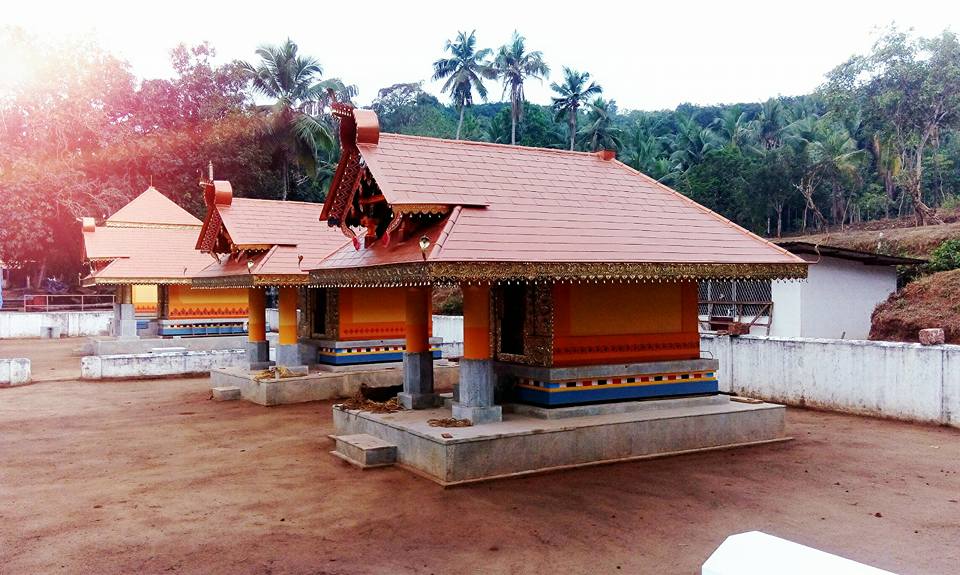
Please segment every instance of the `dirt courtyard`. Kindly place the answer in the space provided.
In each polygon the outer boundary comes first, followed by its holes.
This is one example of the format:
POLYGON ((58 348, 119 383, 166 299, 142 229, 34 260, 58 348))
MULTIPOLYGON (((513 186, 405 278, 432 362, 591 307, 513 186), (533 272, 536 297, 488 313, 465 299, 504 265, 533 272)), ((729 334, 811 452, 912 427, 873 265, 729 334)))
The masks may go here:
POLYGON ((788 411, 788 432, 797 439, 788 443, 605 466, 446 490, 398 468, 359 472, 329 455, 332 428, 329 402, 267 408, 243 402, 211 402, 206 378, 108 383, 52 381, 0 391, 0 571, 5 574, 66 573, 457 573, 699 573, 699 566, 727 535, 757 529, 903 574, 957 573, 960 561, 960 431, 800 410, 788 411))

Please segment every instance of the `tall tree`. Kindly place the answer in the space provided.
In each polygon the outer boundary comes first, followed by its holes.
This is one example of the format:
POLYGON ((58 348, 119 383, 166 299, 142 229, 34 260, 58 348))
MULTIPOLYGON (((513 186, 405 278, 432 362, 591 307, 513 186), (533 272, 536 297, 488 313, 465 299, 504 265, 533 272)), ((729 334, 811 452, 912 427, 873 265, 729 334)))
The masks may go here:
POLYGON ((616 113, 616 105, 614 101, 607 101, 599 97, 589 104, 585 126, 580 130, 579 135, 585 145, 584 147, 594 152, 604 149, 619 151, 623 146, 621 139, 622 131, 614 125, 614 117, 616 113))
POLYGON ((954 33, 947 31, 934 38, 913 38, 893 27, 876 42, 870 55, 853 57, 830 73, 827 88, 828 92, 856 100, 875 126, 887 134, 900 159, 899 181, 913 202, 917 223, 921 225, 940 220, 923 198, 924 157, 943 131, 960 128, 960 43, 954 33))
POLYGON ((281 46, 263 45, 255 51, 261 60, 256 64, 243 63, 242 67, 256 91, 274 100, 274 104, 264 109, 264 133, 272 144, 274 152, 283 174, 282 200, 286 200, 290 190, 289 167, 293 164, 302 168, 313 177, 317 175, 318 155, 321 150, 333 148, 333 139, 331 132, 322 120, 306 111, 314 102, 322 100, 330 89, 336 90, 344 85, 336 80, 324 82, 319 80, 323 70, 315 58, 300 55, 297 44, 288 38, 281 46))
MULTIPOLYGON (((856 141, 844 126, 828 115, 821 118, 811 115, 802 118, 789 126, 787 140, 795 151, 799 162, 802 166, 799 179, 794 185, 804 199, 806 209, 813 213, 817 230, 823 229, 826 224, 826 219, 815 200, 814 195, 825 181, 832 180, 835 196, 838 191, 835 186, 841 185, 840 179, 854 177, 865 155, 865 151, 859 148, 856 141)), ((806 228, 806 217, 802 225, 806 228)))
POLYGON ((452 55, 448 58, 441 58, 433 63, 434 72, 433 81, 446 80, 442 87, 442 91, 449 94, 459 114, 455 138, 459 140, 463 123, 465 108, 473 105, 473 94, 475 90, 480 98, 486 102, 487 92, 483 79, 496 79, 496 71, 488 60, 492 51, 487 48, 477 50, 475 29, 468 34, 464 31, 459 31, 455 40, 447 40, 444 49, 452 55))
POLYGON ((591 98, 602 94, 602 86, 590 81, 590 74, 586 72, 579 72, 564 66, 563 70, 564 76, 563 82, 559 84, 555 82, 551 84, 551 88, 557 95, 552 98, 556 121, 561 121, 565 118, 568 124, 569 144, 569 149, 574 150, 577 131, 577 115, 580 108, 591 98))
POLYGON ((677 114, 676 119, 676 131, 670 141, 672 150, 670 157, 671 161, 683 171, 687 171, 693 166, 701 162, 707 153, 712 150, 723 147, 723 140, 711 128, 702 126, 693 115, 677 114))
POLYGON ((538 51, 526 52, 525 38, 514 31, 511 41, 500 48, 494 61, 494 68, 504 84, 504 94, 509 93, 511 108, 511 136, 510 143, 515 145, 517 141, 516 134, 517 125, 522 119, 524 111, 523 103, 525 99, 523 85, 527 78, 543 79, 549 72, 549 67, 543 60, 542 53, 538 51))

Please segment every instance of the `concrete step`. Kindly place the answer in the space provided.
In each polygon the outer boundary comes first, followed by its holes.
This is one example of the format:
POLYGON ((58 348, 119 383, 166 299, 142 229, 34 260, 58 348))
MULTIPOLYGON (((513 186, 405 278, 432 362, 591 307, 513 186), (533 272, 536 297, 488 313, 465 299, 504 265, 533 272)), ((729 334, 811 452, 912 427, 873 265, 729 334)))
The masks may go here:
POLYGON ((397 459, 397 446, 371 435, 361 434, 330 436, 335 440, 336 446, 332 454, 362 469, 393 465, 397 459))
POLYGON ((212 388, 212 396, 214 400, 220 401, 241 400, 241 391, 240 387, 234 386, 225 386, 223 387, 216 387, 212 388))

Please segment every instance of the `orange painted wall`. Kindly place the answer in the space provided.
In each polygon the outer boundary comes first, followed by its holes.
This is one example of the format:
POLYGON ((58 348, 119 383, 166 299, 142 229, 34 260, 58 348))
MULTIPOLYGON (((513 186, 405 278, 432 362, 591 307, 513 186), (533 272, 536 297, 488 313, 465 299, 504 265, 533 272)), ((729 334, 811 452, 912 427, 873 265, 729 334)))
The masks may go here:
POLYGON ((170 285, 169 290, 169 319, 200 318, 247 318, 248 302, 246 289, 192 289, 188 286, 178 285, 170 285))
POLYGON ((553 363, 558 366, 643 361, 657 361, 698 358, 700 354, 697 318, 697 285, 693 282, 678 283, 554 285, 554 344, 553 363))
POLYGON ((158 310, 158 285, 132 285, 132 301, 134 306, 135 314, 142 317, 156 317, 158 310))
POLYGON ((374 339, 405 339, 405 317, 406 297, 404 288, 340 288, 339 293, 339 339, 343 341, 354 341, 374 339))

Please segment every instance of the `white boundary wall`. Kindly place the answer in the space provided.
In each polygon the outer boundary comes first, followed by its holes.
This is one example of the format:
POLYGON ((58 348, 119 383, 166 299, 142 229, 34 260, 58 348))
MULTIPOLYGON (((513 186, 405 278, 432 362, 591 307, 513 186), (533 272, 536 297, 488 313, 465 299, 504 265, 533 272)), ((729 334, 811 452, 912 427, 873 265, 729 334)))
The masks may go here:
POLYGON ((0 359, 0 387, 5 387, 21 385, 30 383, 31 379, 31 360, 24 358, 14 358, 12 359, 0 359))
POLYGON ((701 334, 701 354, 719 359, 720 389, 774 402, 913 421, 945 424, 960 428, 960 345, 923 346, 909 343, 751 336, 730 337, 701 334))
POLYGON ((54 328, 54 334, 59 333, 59 337, 81 337, 103 335, 109 335, 113 318, 113 311, 82 311, 40 312, 21 312, 5 311, 0 313, 0 339, 48 337, 49 328, 54 328))
POLYGON ((207 375, 212 369, 231 367, 248 367, 246 351, 241 349, 234 350, 190 351, 161 352, 154 354, 128 354, 81 357, 81 379, 117 379, 162 377, 180 375, 207 375))

